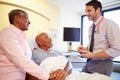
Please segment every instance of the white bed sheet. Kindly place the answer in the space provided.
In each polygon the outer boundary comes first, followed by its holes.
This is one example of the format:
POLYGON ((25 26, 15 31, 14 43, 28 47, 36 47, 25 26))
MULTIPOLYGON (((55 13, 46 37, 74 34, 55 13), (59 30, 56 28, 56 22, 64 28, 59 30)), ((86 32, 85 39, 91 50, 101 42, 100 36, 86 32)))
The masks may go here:
MULTIPOLYGON (((62 56, 57 56, 59 57, 49 57, 43 61, 40 65, 40 67, 44 69, 46 71, 50 73, 55 70, 60 69, 64 69, 65 66, 67 62, 67 59, 66 58, 62 56)), ((105 75, 104 75, 97 73, 90 74, 86 73, 80 72, 73 70, 71 74, 66 77, 66 80, 114 80, 112 78, 105 75)))

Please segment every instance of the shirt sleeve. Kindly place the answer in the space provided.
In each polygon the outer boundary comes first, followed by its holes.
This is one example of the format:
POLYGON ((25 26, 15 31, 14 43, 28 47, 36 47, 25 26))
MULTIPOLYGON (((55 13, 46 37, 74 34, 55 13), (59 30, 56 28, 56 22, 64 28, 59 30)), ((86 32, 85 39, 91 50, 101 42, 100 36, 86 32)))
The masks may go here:
POLYGON ((19 39, 17 35, 16 37, 16 33, 15 35, 14 32, 3 32, 5 33, 1 33, 0 36, 0 44, 2 49, 1 49, 11 63, 12 64, 19 68, 24 72, 26 72, 38 78, 38 79, 47 80, 48 80, 49 76, 49 73, 48 73, 43 70, 30 59, 27 58, 27 56, 25 56, 25 53, 22 47, 21 46, 20 42, 17 40, 19 39))
POLYGON ((105 52, 109 55, 114 58, 115 57, 120 56, 120 38, 119 33, 120 35, 120 30, 117 24, 112 21, 109 20, 109 23, 107 23, 108 28, 107 26, 108 29, 106 29, 107 31, 106 30, 107 34, 108 41, 110 48, 108 48, 105 52))

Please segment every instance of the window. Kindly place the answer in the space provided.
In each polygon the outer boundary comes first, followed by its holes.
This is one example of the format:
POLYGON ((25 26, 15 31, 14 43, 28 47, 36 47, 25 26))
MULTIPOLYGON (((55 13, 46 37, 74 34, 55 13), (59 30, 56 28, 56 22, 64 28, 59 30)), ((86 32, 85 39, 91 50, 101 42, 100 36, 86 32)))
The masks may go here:
POLYGON ((90 25, 92 25, 92 21, 89 21, 86 15, 84 15, 83 14, 82 19, 81 23, 82 21, 81 27, 82 25, 81 30, 81 35, 82 33, 81 38, 81 46, 82 44, 85 48, 86 47, 88 43, 88 33, 90 25))
POLYGON ((120 7, 116 8, 115 8, 103 11, 103 14, 105 18, 115 21, 117 24, 117 26, 118 24, 120 29, 120 7))

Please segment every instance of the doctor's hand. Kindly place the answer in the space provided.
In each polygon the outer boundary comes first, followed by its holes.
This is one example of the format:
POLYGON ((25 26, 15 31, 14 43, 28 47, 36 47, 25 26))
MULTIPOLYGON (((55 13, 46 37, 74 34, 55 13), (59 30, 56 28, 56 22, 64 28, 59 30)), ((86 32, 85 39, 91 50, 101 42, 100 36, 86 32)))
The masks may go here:
POLYGON ((77 48, 77 51, 82 54, 84 54, 84 52, 88 51, 87 48, 86 48, 82 46, 81 46, 77 48))
POLYGON ((89 51, 83 51, 82 53, 84 54, 81 54, 82 57, 87 58, 94 58, 94 53, 93 53, 89 51))
POLYGON ((54 70, 51 74, 50 72, 50 76, 49 80, 65 80, 65 79, 67 75, 67 74, 64 70, 60 69, 59 69, 55 71, 54 70))

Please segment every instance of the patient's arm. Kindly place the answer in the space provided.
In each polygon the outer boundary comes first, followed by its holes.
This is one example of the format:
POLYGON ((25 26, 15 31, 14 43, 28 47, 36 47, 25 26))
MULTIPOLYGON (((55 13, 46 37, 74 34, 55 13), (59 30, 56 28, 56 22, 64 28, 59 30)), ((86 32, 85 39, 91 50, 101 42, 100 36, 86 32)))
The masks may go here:
MULTIPOLYGON (((51 74, 50 72, 50 76, 49 80, 65 80, 65 79, 67 75, 67 74, 64 70, 60 69, 56 69, 58 70, 52 72, 51 74)), ((26 79, 24 80, 39 80, 39 79, 27 73, 26 75, 26 79)))
POLYGON ((66 66, 64 67, 64 71, 67 72, 67 75, 71 74, 72 70, 72 66, 70 62, 67 62, 66 66))
POLYGON ((57 70, 52 72, 51 74, 50 72, 50 79, 48 80, 65 80, 66 76, 70 74, 71 74, 72 70, 72 67, 70 62, 69 63, 68 61, 63 70, 61 69, 57 69, 57 70))
POLYGON ((58 70, 52 72, 51 74, 50 72, 50 76, 49 80, 65 80, 65 79, 67 75, 67 74, 64 70, 60 69, 56 69, 58 70))

